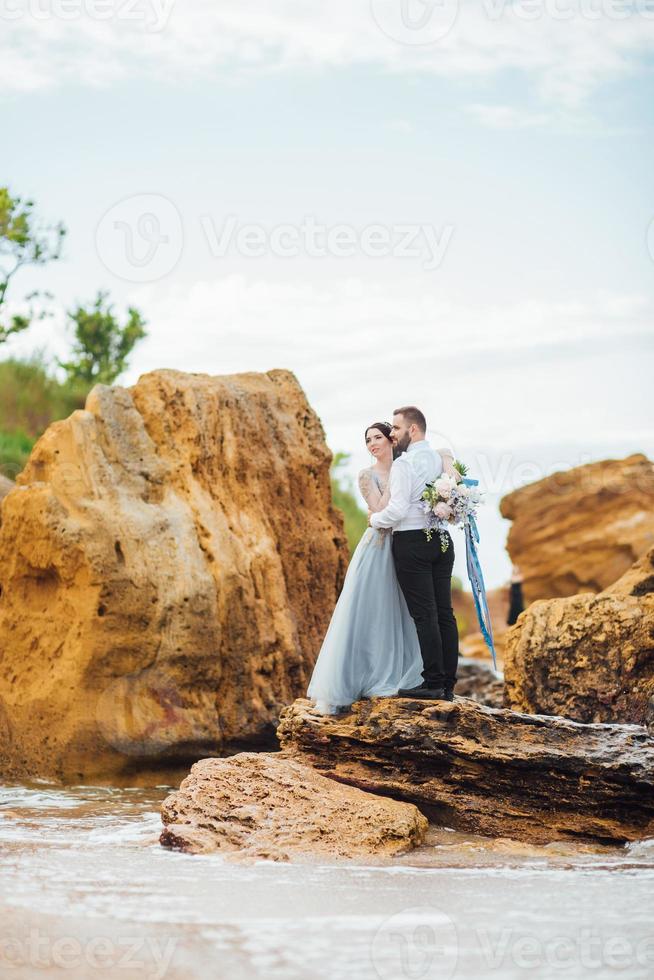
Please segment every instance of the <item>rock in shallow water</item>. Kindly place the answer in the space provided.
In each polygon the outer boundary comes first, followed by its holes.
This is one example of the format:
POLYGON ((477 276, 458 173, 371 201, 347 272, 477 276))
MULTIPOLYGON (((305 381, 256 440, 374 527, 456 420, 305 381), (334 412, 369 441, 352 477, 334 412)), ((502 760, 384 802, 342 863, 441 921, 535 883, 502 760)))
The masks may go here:
POLYGON ((618 722, 643 724, 647 723, 654 691, 654 552, 653 548, 614 584, 598 595, 584 594, 562 599, 543 600, 532 604, 508 634, 504 663, 507 704, 517 710, 560 715, 583 722, 618 722))
POLYGON ((343 579, 348 557, 341 515, 332 508, 329 475, 330 456, 321 426, 295 378, 285 371, 217 377, 163 370, 144 375, 133 388, 96 386, 87 399, 86 409, 50 426, 35 446, 14 490, 3 500, 0 533, 0 772, 77 780, 98 774, 107 776, 154 762, 172 764, 219 751, 231 743, 254 745, 273 738, 279 709, 304 691, 343 579))
POLYGON ((654 835, 654 740, 639 726, 583 725, 556 717, 522 715, 510 711, 485 707, 467 699, 431 703, 406 699, 376 699, 357 702, 349 712, 338 716, 319 716, 308 700, 299 700, 283 711, 278 732, 285 751, 334 780, 417 804, 435 823, 496 837, 507 837, 541 843, 559 839, 596 840, 607 843, 632 840, 654 835))
POLYGON ((524 578, 523 591, 527 603, 540 599, 569 596, 584 592, 600 592, 614 582, 654 544, 654 465, 643 454, 635 454, 625 459, 596 462, 557 473, 521 488, 503 498, 500 505, 501 514, 513 522, 508 535, 507 548, 513 561, 518 563, 524 578))
POLYGON ((166 847, 194 853, 217 851, 236 857, 288 860, 294 856, 348 858, 369 855, 392 855, 406 851, 422 841, 429 824, 415 806, 372 795, 327 779, 315 770, 279 753, 243 753, 224 759, 209 758, 196 763, 178 791, 167 798, 162 805, 162 820, 165 826, 160 841, 166 847))

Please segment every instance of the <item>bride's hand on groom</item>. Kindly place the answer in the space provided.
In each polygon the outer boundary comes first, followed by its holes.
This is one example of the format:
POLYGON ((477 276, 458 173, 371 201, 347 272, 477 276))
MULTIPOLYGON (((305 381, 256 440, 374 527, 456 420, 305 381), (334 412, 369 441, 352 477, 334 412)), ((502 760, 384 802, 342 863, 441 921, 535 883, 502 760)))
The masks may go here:
POLYGON ((454 457, 449 449, 444 448, 444 449, 437 450, 441 456, 443 467, 443 471, 450 477, 455 479, 456 483, 460 483, 463 478, 454 465, 454 457))

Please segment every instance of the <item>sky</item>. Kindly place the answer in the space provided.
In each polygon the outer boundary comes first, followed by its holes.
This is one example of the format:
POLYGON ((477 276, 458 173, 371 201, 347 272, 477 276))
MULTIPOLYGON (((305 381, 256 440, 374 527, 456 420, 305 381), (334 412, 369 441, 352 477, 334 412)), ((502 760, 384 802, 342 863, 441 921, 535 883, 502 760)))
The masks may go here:
MULTIPOLYGON (((2 356, 27 354, 39 347, 51 358, 66 356, 72 339, 64 311, 106 289, 120 314, 135 304, 148 320, 149 336, 135 351, 120 383, 131 384, 145 371, 166 367, 220 374, 282 367, 295 372, 324 425, 330 448, 351 453, 350 474, 368 464, 362 432, 371 421, 389 419, 395 406, 414 402, 427 414, 431 441, 451 447, 480 481, 486 496, 480 519, 482 564, 490 587, 504 583, 511 567, 504 549, 507 526, 496 509, 501 495, 558 469, 642 451, 654 458, 652 411, 654 240, 654 0, 329 0, 0 0, 0 183, 34 200, 44 221, 63 220, 69 230, 62 261, 15 278, 13 300, 36 288, 52 291, 56 315, 4 345, 2 356)), ((462 541, 455 570, 465 578, 462 541)))

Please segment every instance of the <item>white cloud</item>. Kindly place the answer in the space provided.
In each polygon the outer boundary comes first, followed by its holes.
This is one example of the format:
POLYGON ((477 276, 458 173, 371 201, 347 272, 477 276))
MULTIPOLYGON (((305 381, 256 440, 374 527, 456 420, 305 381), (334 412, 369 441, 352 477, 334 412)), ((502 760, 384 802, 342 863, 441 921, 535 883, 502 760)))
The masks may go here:
MULTIPOLYGON (((216 374, 283 367, 292 369, 333 404, 335 423, 348 417, 348 404, 360 406, 390 384, 406 397, 414 387, 429 393, 435 369, 440 391, 462 383, 487 387, 489 378, 511 377, 512 392, 523 388, 526 394, 557 383, 551 365, 569 365, 571 370, 595 353, 603 355, 608 373, 612 370, 611 354, 633 350, 634 365, 643 360, 638 348, 652 343, 652 304, 646 297, 602 292, 569 302, 533 301, 495 306, 455 303, 425 290, 420 279, 364 280, 357 278, 334 279, 322 286, 307 280, 288 281, 257 279, 235 274, 210 281, 199 281, 189 286, 172 281, 134 287, 127 300, 146 313, 150 334, 134 355, 127 380, 134 381, 139 373, 164 366, 216 374)), ((61 310, 54 322, 37 323, 4 346, 6 355, 23 354, 43 345, 62 358, 69 345, 61 310)), ((479 417, 473 402, 455 411, 470 440, 497 425, 492 413, 479 417)), ((518 418, 508 437, 514 444, 522 426, 529 441, 533 436, 530 417, 518 418)), ((542 405, 535 405, 533 410, 551 418, 558 410, 546 394, 542 405)), ((611 428, 619 430, 619 404, 611 428)), ((498 390, 497 398, 504 400, 507 392, 498 390)), ((565 434, 574 438, 568 422, 565 434)))
MULTIPOLYGON (((452 30, 433 44, 401 43, 380 29, 373 16, 369 0, 277 0, 273 6, 268 0, 171 0, 143 0, 135 7, 124 0, 114 0, 110 19, 96 19, 83 11, 93 10, 93 0, 79 0, 78 16, 74 16, 76 0, 68 0, 64 8, 73 12, 70 18, 46 14, 60 9, 62 0, 0 0, 0 19, 4 20, 0 44, 0 84, 5 91, 37 89, 60 83, 108 84, 115 80, 146 75, 163 78, 196 76, 207 77, 218 71, 243 72, 371 65, 390 72, 426 73, 447 77, 488 77, 504 69, 517 69, 534 81, 538 94, 547 102, 575 106, 600 85, 637 71, 638 60, 654 48, 654 7, 641 3, 627 20, 617 18, 611 0, 602 0, 591 7, 601 13, 591 18, 589 0, 543 1, 535 19, 526 16, 527 4, 483 0, 479 3, 460 2, 452 30), (573 12, 569 20, 556 12, 564 8, 573 12), (29 11, 34 9, 43 11, 38 19, 29 11)), ((382 18, 397 17, 400 0, 373 0, 375 8, 382 8, 382 18)))
POLYGON ((483 125, 489 128, 498 129, 529 128, 547 126, 552 120, 552 115, 542 112, 533 112, 508 105, 488 104, 475 103, 467 107, 467 112, 483 125))
POLYGON ((336 280, 324 288, 305 282, 274 282, 233 275, 224 279, 162 289, 160 285, 135 290, 130 300, 148 313, 152 334, 133 361, 130 378, 156 367, 175 365, 183 370, 223 373, 284 367, 295 371, 329 425, 348 432, 353 418, 389 411, 389 403, 411 400, 438 407, 442 414, 441 431, 460 442, 510 445, 532 442, 546 427, 561 438, 579 438, 580 445, 598 425, 626 432, 634 426, 628 381, 612 373, 622 356, 632 357, 635 371, 644 345, 651 342, 652 304, 642 297, 602 294, 567 303, 533 302, 491 308, 449 303, 414 286, 412 281, 365 282, 358 279, 336 280), (605 386, 624 394, 607 419, 600 420, 607 410, 605 386), (595 353, 601 362, 590 370, 587 365, 595 353))
MULTIPOLYGON (((602 293, 565 303, 545 301, 490 307, 449 303, 420 289, 412 280, 365 281, 354 278, 334 280, 322 287, 306 281, 281 282, 233 275, 187 287, 172 282, 136 287, 128 298, 148 316, 150 336, 136 350, 122 384, 132 384, 141 373, 164 367, 218 374, 286 368, 295 372, 323 422, 331 448, 352 452, 351 473, 367 464, 361 431, 372 419, 386 418, 398 403, 415 402, 426 410, 434 443, 450 445, 471 464, 490 495, 482 517, 483 555, 490 585, 499 585, 508 571, 503 549, 505 526, 496 509, 496 500, 525 478, 525 463, 532 475, 638 450, 654 454, 654 429, 648 427, 653 305, 643 297, 602 293)), ((5 356, 28 354, 38 345, 47 345, 51 353, 64 358, 71 342, 60 315, 53 324, 38 323, 5 345, 5 356)))
MULTIPOLYGON (((652 303, 642 297, 604 293, 565 303, 544 301, 492 307, 447 303, 407 281, 335 280, 323 287, 302 281, 284 283, 233 275, 221 280, 198 282, 190 288, 153 286, 136 289, 131 300, 148 311, 152 333, 133 360, 128 379, 132 383, 141 372, 162 366, 212 373, 227 373, 284 367, 294 371, 323 422, 331 448, 352 453, 351 474, 368 464, 361 432, 372 419, 387 418, 396 405, 413 401, 425 409, 435 445, 448 445, 469 461, 490 494, 481 518, 484 564, 489 584, 499 585, 509 568, 503 550, 506 527, 496 508, 498 498, 531 475, 616 455, 654 450, 654 429, 643 424, 648 418, 647 345, 652 346, 652 303)), ((456 571, 465 578, 462 548, 456 571)))
MULTIPOLYGON (((371 280, 356 277, 334 278, 321 285, 310 280, 257 279, 241 274, 232 274, 188 284, 171 279, 132 288, 125 300, 144 311, 151 325, 150 338, 140 347, 134 372, 175 365, 183 370, 216 372, 267 369, 274 366, 308 369, 320 376, 339 363, 344 374, 360 375, 370 362, 378 373, 387 369, 400 376, 404 370, 414 375, 416 351, 427 360, 433 356, 443 363, 457 363, 462 371, 474 373, 490 357, 494 366, 507 355, 528 358, 531 369, 537 367, 539 359, 573 355, 578 347, 590 352, 600 344, 652 343, 653 304, 644 296, 603 291, 572 301, 531 300, 512 305, 465 304, 442 298, 442 294, 425 289, 421 277, 371 280), (180 328, 185 342, 179 343, 180 328)), ((20 334, 5 346, 6 353, 23 352, 45 343, 61 356, 66 348, 63 310, 58 311, 53 322, 35 323, 27 334, 20 334)))

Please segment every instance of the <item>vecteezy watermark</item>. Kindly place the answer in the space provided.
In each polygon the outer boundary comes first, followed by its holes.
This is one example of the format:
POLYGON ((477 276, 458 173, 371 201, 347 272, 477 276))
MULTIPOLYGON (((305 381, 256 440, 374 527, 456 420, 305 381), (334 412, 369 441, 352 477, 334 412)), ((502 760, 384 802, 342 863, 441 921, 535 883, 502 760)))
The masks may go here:
POLYGON ((497 21, 505 17, 510 17, 523 22, 535 21, 547 18, 556 21, 569 21, 575 19, 594 21, 604 20, 621 21, 640 16, 649 19, 654 19, 654 0, 481 0, 481 8, 490 20, 497 21))
POLYGON ((454 227, 448 224, 439 230, 428 224, 400 224, 394 225, 372 224, 359 229, 347 224, 328 226, 316 220, 315 216, 306 216, 301 224, 281 224, 269 229, 260 224, 240 223, 236 216, 228 216, 219 228, 210 215, 203 215, 200 219, 208 247, 214 258, 221 259, 232 253, 248 258, 259 258, 268 255, 284 258, 294 258, 302 255, 311 258, 350 258, 359 254, 371 258, 391 257, 422 260, 422 267, 427 271, 434 271, 440 267, 454 233, 454 227))
POLYGON ((458 16, 460 0, 371 0, 372 15, 379 28, 391 39, 406 45, 427 45, 436 43, 445 37, 453 28, 458 16))
POLYGON ((158 33, 166 28, 176 0, 0 0, 0 20, 15 21, 28 18, 37 21, 60 20, 66 22, 71 22, 83 18, 95 21, 115 21, 142 26, 147 33, 158 33))
MULTIPOLYGON (((299 224, 285 223, 270 228, 262 224, 241 222, 236 215, 229 215, 219 224, 209 213, 199 216, 200 228, 208 251, 215 260, 234 255, 249 259, 270 256, 285 259, 298 257, 343 259, 357 256, 420 260, 425 271, 434 271, 440 268, 454 233, 454 226, 446 223, 440 230, 429 224, 370 224, 360 229, 348 224, 325 225, 309 214, 299 224)), ((108 270, 120 278, 135 283, 156 282, 172 272, 181 257, 184 245, 183 223, 179 211, 169 199, 157 194, 140 194, 126 198, 109 208, 97 226, 95 240, 98 256, 108 270)))
POLYGON ((176 940, 171 937, 161 942, 151 937, 122 937, 115 940, 105 936, 96 936, 84 941, 73 935, 65 935, 55 938, 32 927, 27 934, 20 937, 7 936, 0 933, 0 966, 3 976, 12 974, 3 971, 28 968, 32 971, 53 969, 68 971, 85 969, 86 976, 90 970, 107 971, 130 971, 130 975, 141 971, 147 980, 163 980, 170 968, 176 947, 176 940))
MULTIPOLYGON (((634 18, 654 19, 654 0, 480 0, 476 10, 484 17, 493 22, 511 19, 522 23, 547 19, 555 21, 569 21, 576 19, 591 21, 623 21, 634 18)), ((446 37, 454 28, 459 14, 460 0, 371 0, 372 15, 379 28, 390 38, 405 45, 427 45, 436 43, 446 37)))
POLYGON ((374 969, 381 980, 426 980, 431 977, 446 980, 454 976, 458 958, 458 936, 453 920, 445 913, 432 907, 415 907, 398 912, 384 921, 375 933, 371 945, 371 958, 374 969))
MULTIPOLYGON (((98 730, 106 742, 123 755, 145 758, 160 755, 175 745, 206 744, 208 732, 194 709, 186 704, 174 677, 168 675, 165 666, 154 665, 145 670, 115 678, 100 694, 96 703, 95 716, 98 730)), ((161 630, 164 635, 168 628, 161 630)))
POLYGON ((454 26, 459 13, 459 0, 370 0, 370 8, 376 24, 391 40, 404 44, 435 44, 448 35, 454 26))
POLYGON ((139 194, 127 198, 113 205, 103 216, 96 229, 95 241, 97 254, 107 269, 119 278, 135 283, 154 282, 169 274, 176 266, 182 254, 184 242, 182 219, 177 207, 165 196, 154 194, 139 194))
POLYGON ((495 933, 482 929, 475 930, 476 941, 483 964, 484 975, 492 975, 491 971, 504 969, 508 964, 521 970, 530 971, 547 968, 551 970, 568 971, 581 968, 585 973, 589 970, 651 970, 654 966, 654 935, 634 939, 624 935, 603 935, 594 927, 582 926, 576 933, 545 937, 523 933, 514 929, 506 928, 495 933))

